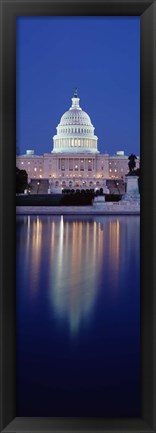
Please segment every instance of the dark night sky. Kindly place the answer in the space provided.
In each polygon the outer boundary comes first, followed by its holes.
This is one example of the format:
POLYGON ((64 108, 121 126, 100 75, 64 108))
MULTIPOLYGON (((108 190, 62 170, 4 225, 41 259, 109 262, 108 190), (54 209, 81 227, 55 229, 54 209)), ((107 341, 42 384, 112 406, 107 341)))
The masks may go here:
POLYGON ((81 108, 88 113, 95 128, 95 133, 98 137, 98 149, 102 152, 113 154, 118 150, 125 150, 125 154, 135 153, 140 155, 140 17, 19 17, 16 22, 17 38, 17 128, 16 141, 20 154, 25 153, 26 149, 34 149, 36 154, 50 153, 52 149, 52 138, 56 132, 56 128, 63 113, 69 109, 75 86, 77 87, 81 108))

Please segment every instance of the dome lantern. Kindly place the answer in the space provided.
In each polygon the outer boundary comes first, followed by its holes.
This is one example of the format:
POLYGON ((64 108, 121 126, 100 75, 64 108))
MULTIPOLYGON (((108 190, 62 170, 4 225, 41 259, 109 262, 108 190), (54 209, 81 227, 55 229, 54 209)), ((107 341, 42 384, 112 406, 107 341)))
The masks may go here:
POLYGON ((71 105, 70 110, 75 109, 75 108, 81 110, 80 106, 79 105, 80 98, 78 98, 78 94, 77 89, 76 87, 74 93, 72 100, 72 107, 71 105))

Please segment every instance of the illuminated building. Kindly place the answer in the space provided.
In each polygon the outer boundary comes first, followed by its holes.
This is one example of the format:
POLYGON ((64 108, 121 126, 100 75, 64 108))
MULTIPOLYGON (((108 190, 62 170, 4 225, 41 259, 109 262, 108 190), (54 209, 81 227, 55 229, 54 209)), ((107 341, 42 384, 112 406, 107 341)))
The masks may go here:
MULTIPOLYGON (((106 188, 106 179, 122 179, 128 171, 128 157, 124 155, 124 151, 119 151, 113 156, 106 154, 101 154, 98 150, 98 139, 94 132, 94 127, 88 114, 82 110, 79 104, 79 98, 77 93, 77 89, 75 89, 71 107, 62 116, 60 122, 56 128, 57 132, 53 139, 53 148, 51 153, 46 153, 40 156, 36 155, 33 150, 27 150, 25 155, 17 156, 16 161, 17 167, 27 171, 29 180, 47 179, 49 184, 49 192, 61 192, 64 188, 77 189, 93 189, 106 188)), ((139 157, 136 162, 136 168, 139 167, 139 157)))

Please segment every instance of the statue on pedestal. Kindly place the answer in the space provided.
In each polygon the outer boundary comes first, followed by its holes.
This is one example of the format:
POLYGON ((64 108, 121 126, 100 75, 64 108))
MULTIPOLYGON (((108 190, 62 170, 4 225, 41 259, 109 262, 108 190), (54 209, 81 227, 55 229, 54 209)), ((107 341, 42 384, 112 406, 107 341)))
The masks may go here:
POLYGON ((129 162, 128 163, 129 171, 125 178, 126 184, 126 189, 125 193, 122 198, 122 201, 127 201, 131 202, 135 201, 140 202, 139 183, 140 169, 135 169, 136 165, 136 160, 137 158, 135 154, 131 154, 128 158, 129 162))

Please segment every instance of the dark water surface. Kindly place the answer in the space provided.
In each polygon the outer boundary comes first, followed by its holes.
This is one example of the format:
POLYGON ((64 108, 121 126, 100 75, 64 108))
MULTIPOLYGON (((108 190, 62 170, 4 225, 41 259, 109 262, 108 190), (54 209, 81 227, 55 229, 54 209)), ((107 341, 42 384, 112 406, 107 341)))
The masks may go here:
POLYGON ((27 217, 17 217, 17 362, 17 416, 86 416, 91 417, 140 416, 140 218, 136 216, 108 217, 110 216, 92 217, 29 216, 27 217))

